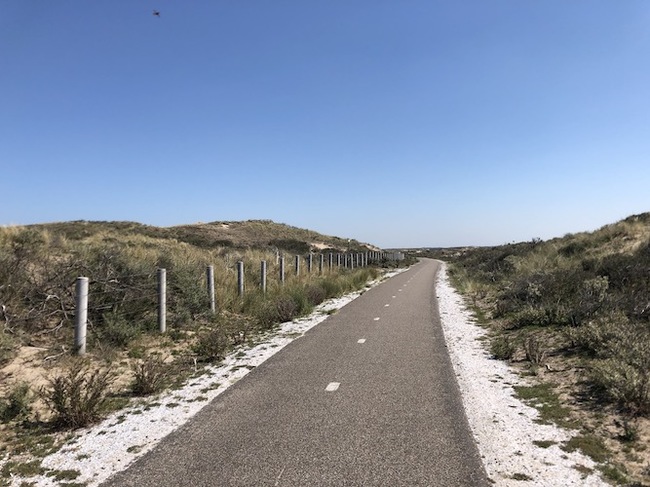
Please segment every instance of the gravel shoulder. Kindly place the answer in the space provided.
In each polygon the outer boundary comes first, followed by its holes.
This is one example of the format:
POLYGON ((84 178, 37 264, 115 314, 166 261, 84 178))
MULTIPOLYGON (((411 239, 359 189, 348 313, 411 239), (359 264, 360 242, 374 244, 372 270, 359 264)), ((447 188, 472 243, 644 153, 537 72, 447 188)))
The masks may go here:
POLYGON ((436 287, 441 321, 450 356, 461 392, 467 417, 488 474, 495 485, 504 487, 528 485, 536 485, 548 487, 585 486, 608 486, 595 472, 586 474, 597 466, 591 459, 577 452, 567 453, 559 445, 571 438, 571 433, 552 425, 545 425, 535 422, 539 415, 537 410, 517 400, 513 387, 519 385, 529 385, 504 362, 491 359, 484 346, 485 330, 478 326, 460 296, 450 285, 444 263, 439 273, 436 287), (532 442, 541 442, 552 445, 544 449, 532 442))

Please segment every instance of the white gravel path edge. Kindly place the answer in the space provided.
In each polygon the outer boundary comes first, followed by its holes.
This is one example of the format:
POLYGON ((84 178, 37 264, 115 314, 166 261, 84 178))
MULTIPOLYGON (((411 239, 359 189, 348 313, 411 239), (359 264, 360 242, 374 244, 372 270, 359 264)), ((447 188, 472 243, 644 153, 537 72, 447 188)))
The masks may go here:
POLYGON ((542 425, 535 422, 539 411, 517 400, 513 386, 527 384, 505 362, 492 359, 485 348, 486 331, 477 325, 471 313, 465 306, 462 298, 450 284, 447 274, 446 265, 442 263, 436 287, 441 322, 449 353, 461 392, 466 415, 488 475, 497 487, 514 487, 529 486, 560 487, 577 486, 594 487, 607 485, 596 472, 586 475, 577 470, 576 466, 595 469, 595 462, 578 452, 568 453, 562 450, 558 445, 572 437, 569 432, 552 425, 542 425), (557 443, 549 448, 537 447, 532 441, 551 441, 557 443))

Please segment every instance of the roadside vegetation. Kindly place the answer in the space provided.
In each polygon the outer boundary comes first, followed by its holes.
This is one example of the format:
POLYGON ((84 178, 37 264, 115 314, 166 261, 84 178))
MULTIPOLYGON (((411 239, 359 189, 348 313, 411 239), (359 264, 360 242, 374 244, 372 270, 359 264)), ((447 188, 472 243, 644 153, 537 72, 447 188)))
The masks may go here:
POLYGON ((446 249, 419 253, 439 258, 450 263, 450 277, 490 334, 489 349, 495 359, 507 360, 533 378, 537 385, 518 389, 520 396, 541 409, 541 419, 578 429, 577 436, 564 447, 568 451, 579 448, 602 464, 603 475, 616 485, 650 485, 650 319, 650 213, 633 216, 590 233, 573 234, 547 241, 538 240, 487 248, 446 249))
POLYGON ((282 322, 306 315, 324 300, 356 290, 380 275, 380 266, 349 269, 325 266, 321 274, 316 258, 311 273, 306 270, 305 254, 362 252, 372 248, 361 243, 265 221, 219 222, 161 229, 128 222, 72 222, 0 229, 0 486, 7 485, 12 475, 34 475, 41 472, 39 459, 60 446, 67 431, 89 425, 137 397, 150 395, 180 384, 201 370, 202 365, 217 363, 240 345, 250 344, 282 322), (78 358, 73 352, 74 282, 79 275, 90 278, 89 293, 87 355, 78 358), (158 332, 156 269, 167 269, 167 332, 158 332), (206 286, 206 266, 214 265, 216 312, 212 313, 206 286), (238 295, 236 262, 244 261, 246 288, 243 296, 238 295), (260 291, 260 261, 268 263, 267 292, 260 291), (285 256, 285 283, 279 282, 279 256, 285 256), (294 274, 294 255, 301 256, 301 274, 294 274))

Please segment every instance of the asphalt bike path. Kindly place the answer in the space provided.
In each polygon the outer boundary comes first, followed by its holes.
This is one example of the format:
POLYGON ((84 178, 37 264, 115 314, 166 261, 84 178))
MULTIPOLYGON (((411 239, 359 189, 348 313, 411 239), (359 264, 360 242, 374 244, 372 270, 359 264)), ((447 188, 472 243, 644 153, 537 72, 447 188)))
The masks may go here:
POLYGON ((105 483, 104 487, 221 486, 485 486, 489 484, 465 417, 459 392, 444 341, 435 298, 435 282, 439 263, 424 258, 419 263, 368 291, 287 346, 217 397, 189 422, 167 437, 153 450, 105 483))

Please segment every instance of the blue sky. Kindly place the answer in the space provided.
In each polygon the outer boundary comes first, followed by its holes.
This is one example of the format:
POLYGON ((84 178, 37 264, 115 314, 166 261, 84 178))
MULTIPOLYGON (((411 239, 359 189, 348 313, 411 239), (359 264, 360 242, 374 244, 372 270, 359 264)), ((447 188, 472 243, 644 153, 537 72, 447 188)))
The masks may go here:
POLYGON ((0 0, 0 225, 73 220, 127 220, 161 226, 221 220, 267 219, 389 247, 492 245, 590 230, 650 208, 650 3, 646 0, 529 0, 137 0, 79 1, 0 0))

